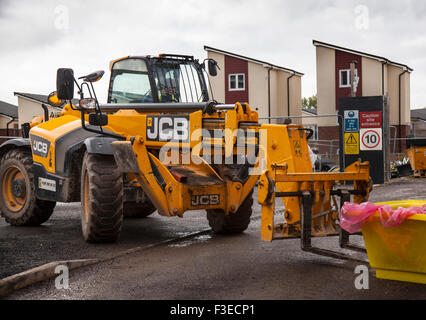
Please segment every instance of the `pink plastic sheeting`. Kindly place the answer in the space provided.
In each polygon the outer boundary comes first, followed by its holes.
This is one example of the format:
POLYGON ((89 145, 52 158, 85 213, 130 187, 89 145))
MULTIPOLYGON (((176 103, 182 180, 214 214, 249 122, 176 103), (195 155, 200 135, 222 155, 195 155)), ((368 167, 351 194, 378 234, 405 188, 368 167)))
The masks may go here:
POLYGON ((400 207, 396 210, 394 210, 388 205, 378 205, 367 202, 359 204, 349 203, 351 202, 345 202, 341 210, 340 225, 343 229, 350 233, 354 233, 359 231, 361 227, 368 219, 372 215, 376 212, 379 212, 382 225, 386 228, 399 226, 404 220, 415 214, 426 214, 426 206, 405 208, 400 207))

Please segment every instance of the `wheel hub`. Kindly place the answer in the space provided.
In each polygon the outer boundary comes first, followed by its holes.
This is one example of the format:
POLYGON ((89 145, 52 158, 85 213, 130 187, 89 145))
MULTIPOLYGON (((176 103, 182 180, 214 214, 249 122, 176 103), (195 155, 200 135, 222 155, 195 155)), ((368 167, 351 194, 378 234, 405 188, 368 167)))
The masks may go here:
POLYGON ((0 195, 2 198, 3 203, 7 206, 7 209, 13 212, 17 212, 21 210, 24 206, 27 200, 26 180, 20 168, 16 166, 11 166, 5 170, 2 179, 2 191, 0 195))
POLYGON ((11 190, 14 197, 21 198, 25 196, 26 190, 25 181, 22 179, 16 179, 12 181, 11 190))

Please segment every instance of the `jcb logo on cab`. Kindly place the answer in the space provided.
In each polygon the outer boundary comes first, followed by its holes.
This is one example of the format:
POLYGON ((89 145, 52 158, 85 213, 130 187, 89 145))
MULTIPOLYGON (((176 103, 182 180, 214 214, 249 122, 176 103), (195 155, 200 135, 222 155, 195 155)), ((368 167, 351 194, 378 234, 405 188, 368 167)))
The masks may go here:
POLYGON ((37 151, 43 153, 47 153, 48 149, 47 151, 47 143, 45 143, 38 141, 34 141, 33 146, 34 151, 37 151))
POLYGON ((43 157, 47 157, 48 152, 50 147, 50 142, 46 140, 39 137, 31 136, 30 136, 32 147, 33 154, 37 156, 43 157))

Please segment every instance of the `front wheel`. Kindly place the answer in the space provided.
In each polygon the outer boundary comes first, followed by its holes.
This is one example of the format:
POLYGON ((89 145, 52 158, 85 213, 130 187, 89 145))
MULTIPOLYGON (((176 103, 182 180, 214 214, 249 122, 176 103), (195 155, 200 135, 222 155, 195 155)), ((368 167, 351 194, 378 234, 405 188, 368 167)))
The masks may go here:
POLYGON ((219 209, 207 210, 207 217, 209 224, 215 234, 232 234, 241 233, 247 229, 249 225, 252 213, 253 197, 253 191, 251 191, 243 202, 240 206, 237 212, 226 215, 224 211, 219 209))
POLYGON ((51 201, 41 200, 36 198, 35 183, 32 155, 29 150, 21 149, 14 149, 7 152, 0 161, 0 207, 1 215, 5 218, 6 222, 14 226, 37 226, 47 221, 53 213, 56 203, 51 201))
POLYGON ((123 178, 117 167, 114 157, 109 155, 85 154, 83 161, 81 183, 81 218, 83 237, 88 242, 115 242, 118 238, 121 231, 123 218, 123 178))

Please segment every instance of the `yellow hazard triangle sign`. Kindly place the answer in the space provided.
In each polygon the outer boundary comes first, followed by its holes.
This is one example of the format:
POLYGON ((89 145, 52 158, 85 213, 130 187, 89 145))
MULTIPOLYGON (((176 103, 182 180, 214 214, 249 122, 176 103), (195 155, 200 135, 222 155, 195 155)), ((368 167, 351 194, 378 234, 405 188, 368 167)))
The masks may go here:
POLYGON ((350 134, 348 139, 346 140, 346 144, 351 144, 349 145, 355 144, 359 143, 358 142, 353 133, 351 134, 350 134))
POLYGON ((350 155, 358 155, 359 153, 359 133, 345 133, 344 142, 345 140, 345 147, 344 145, 345 154, 350 155))

